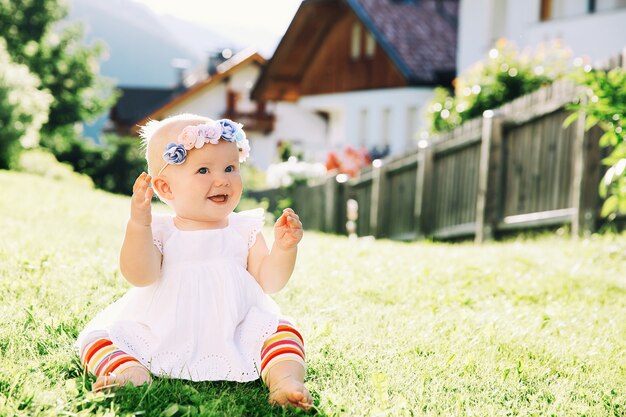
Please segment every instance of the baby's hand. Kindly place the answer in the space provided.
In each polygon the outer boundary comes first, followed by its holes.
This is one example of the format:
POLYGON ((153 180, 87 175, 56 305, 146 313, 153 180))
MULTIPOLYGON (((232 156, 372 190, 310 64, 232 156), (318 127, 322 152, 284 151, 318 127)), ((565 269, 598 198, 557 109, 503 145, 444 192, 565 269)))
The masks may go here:
POLYGON ((290 249, 296 247, 302 238, 303 236, 303 228, 298 216, 291 208, 286 208, 276 222, 274 226, 275 243, 282 249, 290 249))
POLYGON ((139 225, 146 226, 150 226, 152 221, 151 208, 151 200, 154 193, 152 188, 150 186, 151 176, 144 172, 142 172, 133 185, 133 193, 131 201, 131 221, 139 225))

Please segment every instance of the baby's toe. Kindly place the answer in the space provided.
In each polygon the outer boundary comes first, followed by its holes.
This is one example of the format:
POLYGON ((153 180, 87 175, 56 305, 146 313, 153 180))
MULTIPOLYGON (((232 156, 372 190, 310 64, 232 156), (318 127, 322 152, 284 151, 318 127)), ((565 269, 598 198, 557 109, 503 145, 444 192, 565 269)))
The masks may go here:
POLYGON ((311 409, 312 403, 312 399, 306 387, 300 382, 296 382, 283 384, 275 390, 271 391, 269 400, 273 405, 290 406, 307 410, 311 409))
POLYGON ((108 376, 98 376, 95 382, 92 386, 92 391, 96 392, 107 389, 112 388, 118 385, 114 379, 112 377, 108 376))
POLYGON ((309 410, 313 404, 313 400, 310 394, 306 388, 303 388, 303 391, 300 399, 296 402, 296 406, 304 409, 305 410, 309 410))
POLYGON ((301 386, 288 393, 287 394, 287 398, 291 406, 298 408, 302 408, 306 410, 309 410, 312 404, 312 399, 306 387, 301 386))

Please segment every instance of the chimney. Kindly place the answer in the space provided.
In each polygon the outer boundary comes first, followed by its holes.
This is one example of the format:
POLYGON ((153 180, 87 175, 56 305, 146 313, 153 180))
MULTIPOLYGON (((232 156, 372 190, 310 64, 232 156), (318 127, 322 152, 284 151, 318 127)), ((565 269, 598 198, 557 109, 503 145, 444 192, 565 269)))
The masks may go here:
POLYGON ((171 60, 171 65, 177 73, 176 88, 184 88, 184 81, 186 70, 190 68, 191 64, 191 60, 180 58, 175 58, 171 60))
POLYGON ((210 76, 214 75, 217 71, 217 67, 228 59, 232 57, 233 53, 231 49, 227 48, 220 51, 209 53, 208 60, 207 71, 210 76))

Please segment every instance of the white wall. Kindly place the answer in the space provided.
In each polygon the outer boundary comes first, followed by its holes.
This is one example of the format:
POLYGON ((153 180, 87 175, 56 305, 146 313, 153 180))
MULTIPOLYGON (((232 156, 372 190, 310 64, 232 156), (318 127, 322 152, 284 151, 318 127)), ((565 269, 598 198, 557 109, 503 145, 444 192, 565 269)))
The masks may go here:
MULTIPOLYGON (((461 0, 457 60, 458 73, 461 73, 474 63, 484 58, 497 39, 503 37, 512 41, 519 47, 535 46, 541 42, 560 38, 566 46, 571 48, 574 56, 589 56, 592 61, 601 60, 621 52, 626 45, 626 8, 611 10, 599 11, 593 14, 580 14, 582 4, 586 5, 586 0, 555 0, 555 7, 562 16, 545 22, 540 22, 540 0, 461 0)), ((598 3, 598 9, 611 5, 604 1, 598 3)), ((620 5, 623 0, 610 0, 620 5)))
POLYGON ((226 105, 225 101, 226 93, 226 84, 220 83, 193 95, 192 97, 171 108, 168 115, 173 115, 181 113, 192 113, 216 119, 220 117, 224 113, 226 105))
POLYGON ((403 88, 372 90, 342 93, 305 96, 299 100, 298 105, 313 111, 318 110, 328 112, 330 116, 328 129, 323 141, 327 146, 326 151, 331 150, 341 151, 348 145, 358 148, 363 145, 369 149, 375 146, 383 146, 386 137, 390 145, 392 154, 397 154, 415 146, 415 134, 424 124, 424 107, 432 97, 432 88, 408 87, 403 88))
POLYGON ((211 86, 196 94, 189 99, 172 108, 169 113, 174 114, 188 112, 195 113, 215 119, 220 118, 222 114, 226 111, 226 92, 227 88, 237 92, 239 96, 239 100, 237 103, 237 111, 244 112, 252 112, 256 110, 256 104, 250 100, 249 93, 260 72, 259 67, 255 65, 248 65, 233 73, 229 78, 227 82, 223 81, 211 86))
MULTIPOLYGON (((273 148, 272 158, 277 157, 276 148, 279 141, 286 141, 292 143, 293 150, 304 153, 304 159, 310 161, 318 161, 323 162, 327 148, 326 136, 327 128, 325 120, 319 115, 305 108, 300 107, 296 103, 284 102, 277 102, 274 106, 273 111, 275 115, 275 122, 274 131, 269 135, 273 148)), ((269 163, 277 161, 270 160, 269 163)))
POLYGON ((231 90, 238 92, 238 99, 236 107, 239 112, 256 112, 256 103, 250 100, 250 92, 260 74, 260 68, 256 65, 248 65, 235 72, 230 78, 228 84, 231 90))

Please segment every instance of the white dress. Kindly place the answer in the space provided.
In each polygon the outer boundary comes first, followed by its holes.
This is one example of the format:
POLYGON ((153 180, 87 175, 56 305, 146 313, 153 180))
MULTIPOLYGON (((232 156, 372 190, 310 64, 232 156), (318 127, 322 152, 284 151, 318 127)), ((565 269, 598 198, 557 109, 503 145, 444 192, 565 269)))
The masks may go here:
POLYGON ((263 209, 257 209, 230 214, 228 225, 222 229, 182 231, 175 227, 172 215, 153 216, 152 228, 155 244, 163 254, 162 274, 158 281, 148 287, 133 287, 125 295, 98 314, 79 335, 76 345, 80 351, 90 342, 100 337, 109 337, 115 345, 136 358, 156 375, 197 381, 226 380, 243 382, 257 379, 260 374, 260 354, 263 343, 278 328, 279 310, 246 269, 248 253, 263 225, 263 209))

